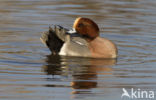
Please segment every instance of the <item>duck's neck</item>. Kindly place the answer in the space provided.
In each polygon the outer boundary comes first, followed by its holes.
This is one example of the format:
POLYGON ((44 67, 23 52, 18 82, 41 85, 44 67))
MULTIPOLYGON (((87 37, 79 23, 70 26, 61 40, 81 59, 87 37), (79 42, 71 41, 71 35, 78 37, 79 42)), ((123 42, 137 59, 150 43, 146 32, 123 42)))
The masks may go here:
POLYGON ((97 37, 93 38, 85 38, 86 41, 90 43, 91 42, 95 40, 96 40, 97 37))

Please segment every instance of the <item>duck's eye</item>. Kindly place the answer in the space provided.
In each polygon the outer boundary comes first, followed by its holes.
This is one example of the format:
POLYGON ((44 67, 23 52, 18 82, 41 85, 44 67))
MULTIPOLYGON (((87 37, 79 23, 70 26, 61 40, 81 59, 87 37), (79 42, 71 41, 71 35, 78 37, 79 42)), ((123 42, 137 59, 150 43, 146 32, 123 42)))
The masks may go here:
POLYGON ((77 25, 79 26, 77 27, 80 27, 85 26, 81 23, 77 25))

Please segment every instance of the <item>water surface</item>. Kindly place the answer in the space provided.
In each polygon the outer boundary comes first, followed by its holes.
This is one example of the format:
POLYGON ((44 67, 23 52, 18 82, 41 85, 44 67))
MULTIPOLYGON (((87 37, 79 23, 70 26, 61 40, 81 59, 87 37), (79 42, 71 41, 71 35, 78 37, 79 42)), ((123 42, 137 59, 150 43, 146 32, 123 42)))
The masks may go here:
POLYGON ((61 0, 0 0, 0 73, 0 100, 68 100, 72 99, 81 100, 121 100, 122 88, 129 90, 132 88, 136 89, 140 88, 142 90, 151 90, 156 91, 156 0, 84 0, 67 0, 69 1, 61 0), (119 52, 119 56, 117 60, 80 58, 70 57, 51 56, 49 50, 41 43, 39 39, 42 32, 47 30, 50 24, 56 24, 61 25, 67 28, 71 28, 74 20, 79 16, 91 18, 99 25, 101 32, 101 37, 105 37, 110 39, 118 46, 119 52))

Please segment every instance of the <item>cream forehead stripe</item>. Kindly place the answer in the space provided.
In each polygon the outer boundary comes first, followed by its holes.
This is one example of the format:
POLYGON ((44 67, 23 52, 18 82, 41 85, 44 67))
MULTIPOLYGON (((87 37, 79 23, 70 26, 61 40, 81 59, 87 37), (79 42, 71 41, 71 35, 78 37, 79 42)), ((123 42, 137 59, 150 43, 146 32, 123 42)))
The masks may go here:
POLYGON ((79 18, 76 18, 75 22, 74 20, 73 28, 76 28, 77 23, 78 23, 81 18, 82 17, 77 17, 79 18))

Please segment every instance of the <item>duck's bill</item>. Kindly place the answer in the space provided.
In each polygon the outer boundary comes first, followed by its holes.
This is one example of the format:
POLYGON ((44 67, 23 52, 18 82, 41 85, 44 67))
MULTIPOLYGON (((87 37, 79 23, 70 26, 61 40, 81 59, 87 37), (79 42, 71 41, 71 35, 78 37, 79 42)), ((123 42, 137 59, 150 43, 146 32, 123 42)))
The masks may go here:
POLYGON ((68 31, 67 32, 67 33, 72 34, 73 34, 77 33, 74 27, 73 29, 72 29, 68 31))
POLYGON ((69 35, 71 36, 74 37, 72 36, 76 37, 78 37, 82 36, 78 33, 77 32, 74 28, 72 29, 68 31, 67 30, 67 34, 71 34, 69 35))

